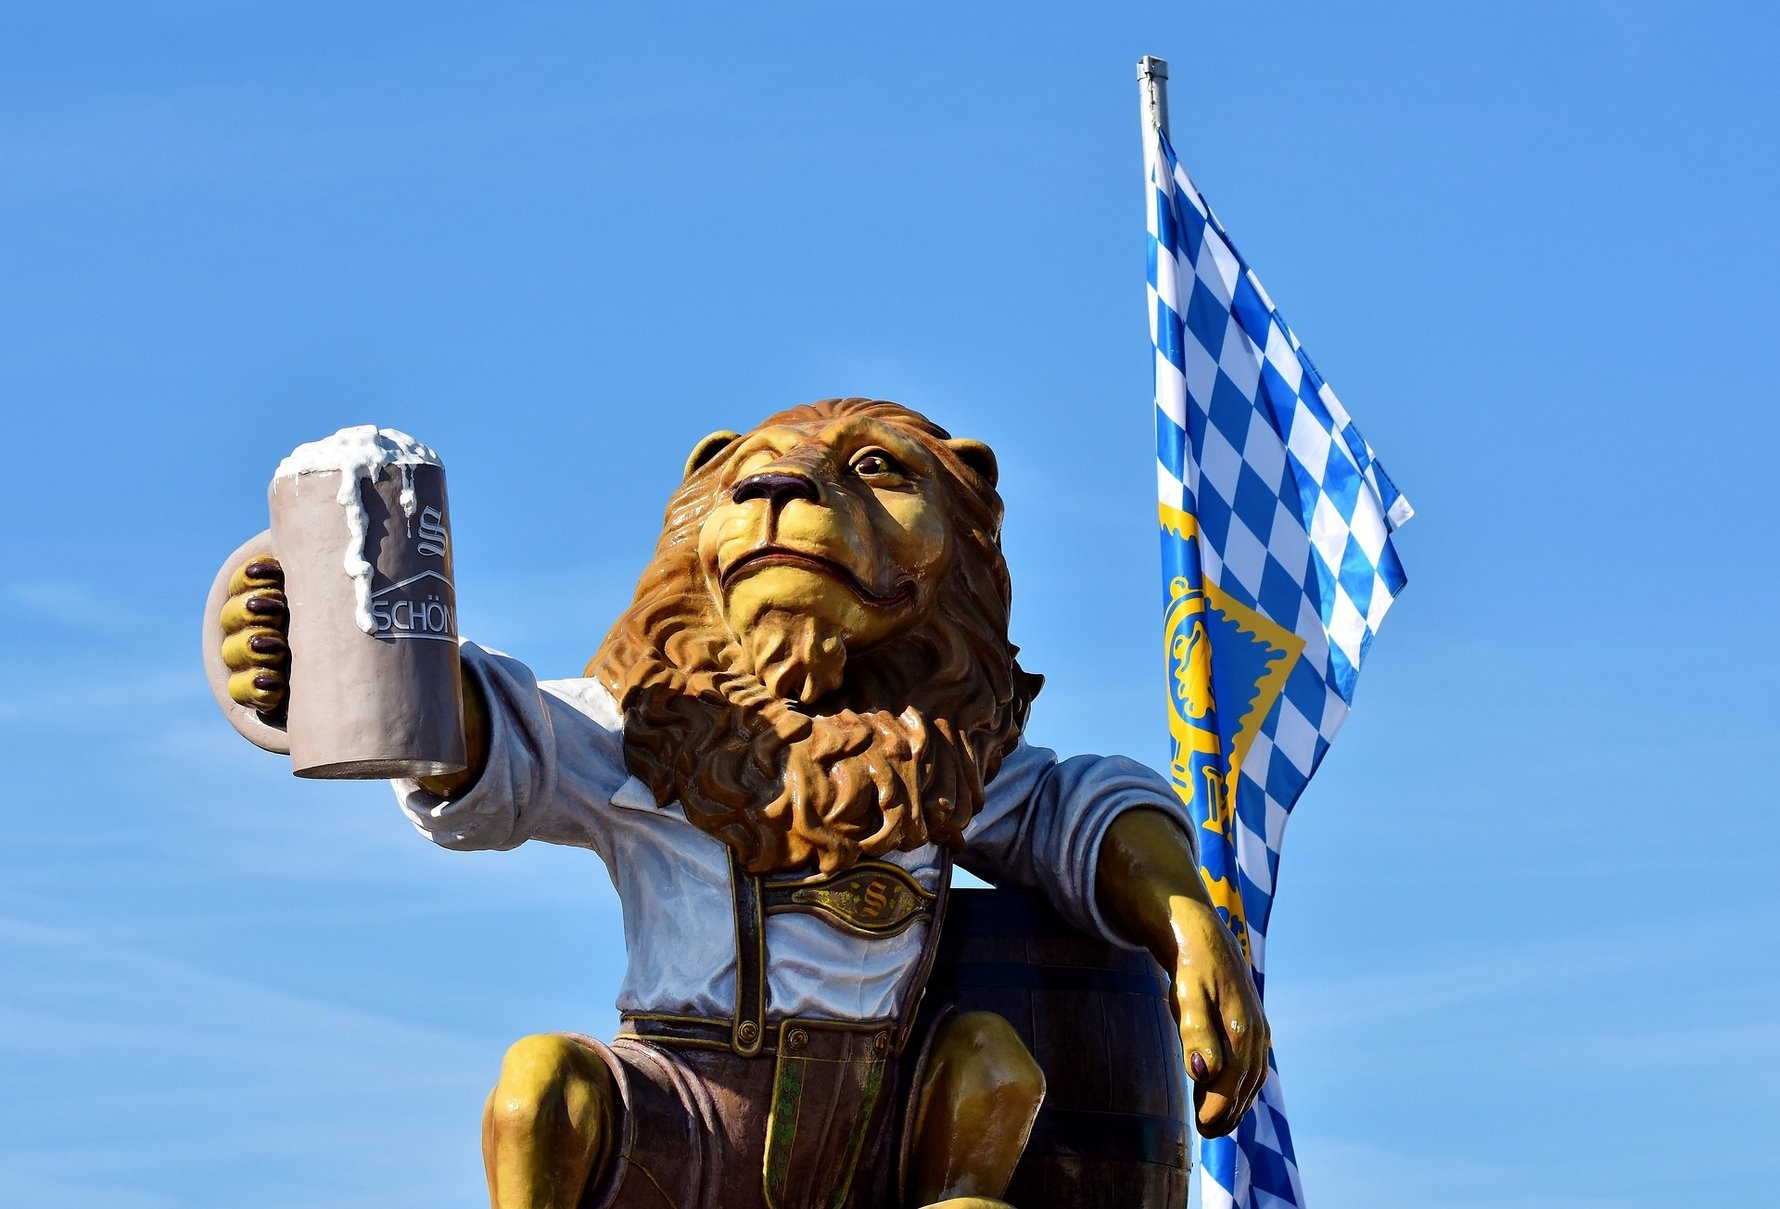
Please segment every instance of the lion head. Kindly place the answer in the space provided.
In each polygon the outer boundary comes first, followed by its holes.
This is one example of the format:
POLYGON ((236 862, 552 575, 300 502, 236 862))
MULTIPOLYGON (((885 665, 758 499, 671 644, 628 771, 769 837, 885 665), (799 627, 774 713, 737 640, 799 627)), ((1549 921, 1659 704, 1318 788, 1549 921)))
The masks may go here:
POLYGON ((586 670, 608 687, 624 712, 626 764, 664 806, 678 800, 692 823, 728 844, 756 874, 815 865, 830 874, 870 856, 937 843, 956 846, 1004 756, 1016 743, 1041 679, 1020 669, 1007 636, 1011 586, 998 541, 1002 514, 993 455, 984 444, 957 439, 916 412, 893 403, 847 397, 781 411, 747 434, 720 432, 699 443, 667 508, 661 539, 633 599, 586 670))

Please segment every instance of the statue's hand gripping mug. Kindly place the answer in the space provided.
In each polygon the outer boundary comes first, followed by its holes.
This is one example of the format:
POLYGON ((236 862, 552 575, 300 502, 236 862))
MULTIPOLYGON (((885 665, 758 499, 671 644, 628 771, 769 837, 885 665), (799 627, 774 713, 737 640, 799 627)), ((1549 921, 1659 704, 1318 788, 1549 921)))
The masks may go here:
POLYGON ((224 565, 211 590, 205 611, 203 645, 207 676, 223 713, 238 732, 265 750, 290 754, 294 775, 307 778, 362 779, 451 775, 466 768, 451 542, 443 467, 434 451, 398 431, 365 425, 298 448, 278 468, 268 492, 271 529, 241 546, 224 565), (269 551, 282 563, 289 614, 290 675, 284 719, 266 717, 231 698, 222 653, 221 615, 233 570, 247 559, 269 551))

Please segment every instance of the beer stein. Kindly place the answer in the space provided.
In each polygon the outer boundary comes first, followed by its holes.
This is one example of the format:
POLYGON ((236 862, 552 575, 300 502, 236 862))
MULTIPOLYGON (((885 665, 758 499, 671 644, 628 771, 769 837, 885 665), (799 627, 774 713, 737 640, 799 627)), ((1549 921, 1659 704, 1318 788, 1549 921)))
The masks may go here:
POLYGON ((204 615, 203 654, 212 692, 232 726, 257 746, 290 756, 295 776, 324 779, 370 779, 450 775, 466 767, 451 546, 443 467, 434 451, 398 431, 364 425, 300 447, 281 463, 267 492, 271 527, 230 555, 211 588, 204 615), (221 648, 224 637, 220 619, 234 571, 254 556, 270 553, 282 563, 289 614, 289 688, 283 715, 267 715, 231 699, 221 648))

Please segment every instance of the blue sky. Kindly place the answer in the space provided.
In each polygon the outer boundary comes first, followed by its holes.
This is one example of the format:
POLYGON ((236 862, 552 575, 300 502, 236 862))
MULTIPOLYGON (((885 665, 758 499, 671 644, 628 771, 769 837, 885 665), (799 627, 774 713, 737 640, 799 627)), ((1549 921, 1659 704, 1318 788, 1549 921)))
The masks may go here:
POLYGON ((1420 515, 1398 538, 1412 583, 1372 652, 1351 722, 1294 816, 1269 947, 1271 1012, 1312 1205, 1604 1208, 1765 1203, 1780 1176, 1774 799, 1777 570, 1768 357, 1777 315, 1775 16, 1767 5, 1700 2, 980 5, 220 4, 158 4, 13 2, 0 11, 0 373, 12 472, 0 480, 0 754, 11 774, 0 853, 0 1202, 46 1209, 387 1209, 482 1205, 476 1117, 504 1045, 534 1030, 609 1031, 622 956, 606 874, 582 851, 446 854, 414 836, 381 786, 299 783, 220 722, 196 664, 198 610, 219 559, 264 524, 264 484, 290 447, 354 422, 402 427, 441 450, 450 471, 463 629, 553 675, 579 669, 630 592, 690 443, 795 400, 857 392, 904 400, 1001 453, 1017 639, 1048 682, 1031 733, 1053 747, 1164 759, 1135 59, 1170 59, 1176 147, 1420 515))

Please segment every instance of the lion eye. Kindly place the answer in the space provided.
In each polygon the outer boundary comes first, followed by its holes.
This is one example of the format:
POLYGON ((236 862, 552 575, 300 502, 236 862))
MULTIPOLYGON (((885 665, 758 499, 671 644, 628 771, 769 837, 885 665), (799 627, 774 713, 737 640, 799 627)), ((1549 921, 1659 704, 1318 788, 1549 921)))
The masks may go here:
POLYGON ((872 451, 864 454, 856 459, 853 464, 853 471, 861 477, 880 477, 902 473, 902 468, 893 457, 881 451, 872 451))

